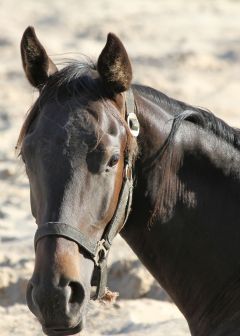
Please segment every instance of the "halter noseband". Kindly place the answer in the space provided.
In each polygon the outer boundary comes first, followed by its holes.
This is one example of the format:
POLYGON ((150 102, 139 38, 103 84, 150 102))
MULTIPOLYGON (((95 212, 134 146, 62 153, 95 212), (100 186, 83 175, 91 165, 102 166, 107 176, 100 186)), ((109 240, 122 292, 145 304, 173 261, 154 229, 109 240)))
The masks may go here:
MULTIPOLYGON (((83 248, 89 255, 94 262, 94 270, 91 285, 96 287, 96 292, 93 299, 101 298, 104 294, 107 281, 107 256, 113 240, 116 235, 124 226, 128 218, 131 208, 133 187, 132 164, 132 157, 128 155, 125 159, 124 176, 122 186, 119 197, 119 200, 115 212, 111 220, 108 224, 102 236, 101 240, 94 242, 90 240, 76 228, 65 223, 57 222, 49 222, 43 225, 39 226, 35 234, 34 241, 35 250, 36 250, 37 244, 40 239, 47 236, 58 236, 67 238, 77 243, 79 247, 83 248)), ((137 137, 139 133, 139 123, 135 111, 135 103, 133 94, 131 89, 125 93, 125 117, 130 131, 133 136, 137 137)))

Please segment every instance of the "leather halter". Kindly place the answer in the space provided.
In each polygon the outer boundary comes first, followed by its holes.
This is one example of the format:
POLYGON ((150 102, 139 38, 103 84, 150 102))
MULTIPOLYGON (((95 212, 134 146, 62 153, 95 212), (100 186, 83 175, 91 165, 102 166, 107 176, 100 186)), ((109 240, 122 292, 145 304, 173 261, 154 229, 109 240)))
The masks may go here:
MULTIPOLYGON (((92 286, 96 286, 96 293, 92 299, 99 299, 104 295, 107 281, 107 256, 113 240, 117 233, 122 229, 126 222, 131 209, 133 187, 132 164, 132 159, 131 155, 126 155, 125 160, 124 175, 118 203, 114 214, 111 220, 107 225, 100 241, 92 241, 78 230, 78 229, 65 223, 57 222, 47 222, 46 224, 39 226, 35 234, 34 241, 35 251, 37 246, 38 241, 44 237, 49 236, 58 236, 67 238, 77 243, 79 247, 84 249, 89 255, 94 262, 94 269, 91 284, 92 286)), ((139 133, 139 123, 135 111, 135 103, 133 94, 131 89, 125 93, 125 117, 130 131, 133 136, 137 137, 139 133)))

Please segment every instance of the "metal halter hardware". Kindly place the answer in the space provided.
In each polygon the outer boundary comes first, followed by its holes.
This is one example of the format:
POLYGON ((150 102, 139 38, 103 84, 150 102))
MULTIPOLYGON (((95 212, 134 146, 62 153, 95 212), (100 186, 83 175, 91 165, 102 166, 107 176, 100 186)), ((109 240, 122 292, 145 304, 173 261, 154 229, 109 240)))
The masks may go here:
MULTIPOLYGON (((104 294, 107 281, 107 256, 113 240, 117 233, 124 227, 131 209, 133 188, 132 165, 132 157, 125 157, 125 164, 123 181, 118 203, 114 214, 111 220, 107 225, 100 241, 94 241, 90 240, 76 228, 73 227, 65 223, 55 222, 49 222, 43 225, 39 226, 35 234, 34 241, 35 250, 36 250, 37 244, 40 239, 47 236, 58 236, 67 238, 77 243, 79 247, 83 248, 89 255, 94 262, 94 270, 91 284, 96 287, 96 293, 93 299, 101 298, 104 294)), ((125 110, 127 123, 131 133, 135 137, 137 137, 139 133, 139 123, 136 114, 134 113, 135 109, 135 103, 133 94, 130 88, 125 94, 125 104, 126 106, 125 110)))
POLYGON ((99 266, 100 262, 107 257, 108 249, 104 246, 105 240, 103 239, 99 241, 98 240, 96 254, 93 258, 94 261, 96 266, 99 266))
POLYGON ((131 112, 131 114, 130 112, 127 118, 127 123, 129 127, 131 134, 135 137, 137 137, 139 134, 140 129, 139 124, 139 122, 137 118, 136 114, 131 112))
POLYGON ((135 113, 135 103, 132 91, 131 92, 131 89, 126 92, 126 100, 125 98, 126 104, 126 120, 130 131, 133 136, 136 137, 139 135, 140 127, 140 125, 137 117, 135 113))

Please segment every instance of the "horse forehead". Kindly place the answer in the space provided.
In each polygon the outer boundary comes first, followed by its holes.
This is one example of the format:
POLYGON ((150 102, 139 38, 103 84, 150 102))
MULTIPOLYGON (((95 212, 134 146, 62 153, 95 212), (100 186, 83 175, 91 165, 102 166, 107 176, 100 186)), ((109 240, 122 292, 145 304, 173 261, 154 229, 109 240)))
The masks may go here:
POLYGON ((126 132, 125 128, 120 120, 119 112, 113 103, 109 101, 98 100, 96 101, 88 101, 87 103, 74 106, 71 107, 69 116, 66 127, 69 136, 74 138, 77 137, 81 138, 82 136, 92 140, 96 139, 98 143, 101 138, 103 143, 107 142, 110 146, 112 141, 115 143, 119 141, 121 142, 126 132))
POLYGON ((117 130, 121 130, 123 129, 122 125, 116 117, 120 112, 111 100, 100 100, 96 101, 93 101, 88 103, 87 108, 86 110, 90 117, 92 117, 97 126, 107 133, 110 132, 111 134, 113 133, 117 133, 117 130))
POLYGON ((60 102, 54 99, 46 102, 41 106, 41 110, 36 127, 36 136, 30 137, 38 143, 45 145, 46 142, 63 146, 67 144, 70 145, 72 142, 80 144, 83 140, 90 141, 94 147, 94 141, 97 141, 105 135, 105 137, 110 146, 113 140, 115 146, 117 142, 121 142, 125 134, 125 128, 119 120, 120 119, 119 112, 115 105, 109 100, 97 99, 99 100, 94 100, 84 97, 77 98, 79 99, 73 98, 67 99, 60 102))
POLYGON ((51 122, 54 122, 58 125, 63 127, 72 122, 84 127, 88 126, 92 126, 92 128, 99 127, 109 129, 118 128, 122 129, 122 125, 117 121, 116 116, 119 112, 114 103, 110 100, 99 99, 95 100, 91 100, 84 97, 76 99, 75 97, 68 99, 67 98, 61 102, 51 101, 44 105, 42 109, 41 113, 45 119, 49 118, 51 122))

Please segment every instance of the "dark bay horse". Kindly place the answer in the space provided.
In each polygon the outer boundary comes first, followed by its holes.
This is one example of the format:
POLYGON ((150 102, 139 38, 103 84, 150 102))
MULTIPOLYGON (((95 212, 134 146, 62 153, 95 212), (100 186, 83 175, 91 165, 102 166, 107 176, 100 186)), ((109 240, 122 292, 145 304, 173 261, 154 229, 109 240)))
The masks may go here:
POLYGON ((37 38, 33 28, 29 27, 24 33, 21 44, 23 66, 29 82, 39 90, 39 97, 30 111, 20 133, 18 145, 29 178, 32 213, 38 226, 35 238, 36 261, 34 271, 27 290, 27 301, 30 309, 40 321, 46 335, 73 335, 83 328, 87 305, 90 299, 91 284, 97 283, 97 297, 102 293, 106 275, 106 257, 113 238, 119 232, 151 273, 166 290, 186 318, 192 335, 205 336, 240 335, 240 133, 209 112, 170 98, 151 88, 132 84, 132 71, 128 56, 120 40, 114 34, 109 34, 106 44, 99 57, 96 65, 73 62, 61 70, 56 67, 37 38))

